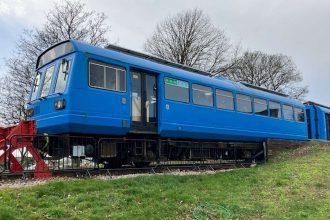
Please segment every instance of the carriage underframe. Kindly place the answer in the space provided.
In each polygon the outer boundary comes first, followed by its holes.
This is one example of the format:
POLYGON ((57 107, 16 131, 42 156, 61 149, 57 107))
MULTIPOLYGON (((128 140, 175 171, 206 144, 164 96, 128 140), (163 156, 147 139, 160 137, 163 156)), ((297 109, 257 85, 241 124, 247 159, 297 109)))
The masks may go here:
POLYGON ((127 137, 101 137, 66 135, 57 135, 37 134, 36 126, 34 121, 22 121, 19 125, 9 128, 1 129, 0 138, 0 163, 1 171, 17 172, 30 171, 34 171, 34 177, 38 178, 51 177, 53 171, 76 169, 108 169, 122 167, 137 167, 171 165, 192 165, 219 164, 233 162, 255 162, 267 160, 267 149, 265 143, 220 142, 216 141, 194 140, 185 140, 163 139, 153 136, 147 137, 143 136, 131 138, 127 137))

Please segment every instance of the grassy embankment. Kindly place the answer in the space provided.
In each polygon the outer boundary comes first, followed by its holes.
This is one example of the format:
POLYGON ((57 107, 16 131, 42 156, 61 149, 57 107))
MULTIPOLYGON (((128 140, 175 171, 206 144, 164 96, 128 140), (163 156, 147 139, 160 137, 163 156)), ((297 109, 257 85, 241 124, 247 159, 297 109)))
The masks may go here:
POLYGON ((142 176, 133 178, 112 180, 101 180, 93 179, 53 182, 44 185, 29 187, 9 189, 0 189, 0 219, 136 219, 194 219, 194 215, 203 219, 330 219, 330 148, 321 147, 314 143, 312 147, 296 150, 291 150, 281 154, 274 160, 265 165, 259 165, 252 168, 207 175, 183 176, 162 175, 158 176, 142 176))

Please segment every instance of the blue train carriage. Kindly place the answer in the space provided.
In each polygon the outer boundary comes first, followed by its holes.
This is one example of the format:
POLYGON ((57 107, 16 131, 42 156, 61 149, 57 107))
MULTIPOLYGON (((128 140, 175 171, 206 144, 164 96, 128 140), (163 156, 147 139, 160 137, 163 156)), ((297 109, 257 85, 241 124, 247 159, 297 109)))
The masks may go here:
POLYGON ((313 102, 306 102, 305 104, 306 108, 306 112, 308 127, 308 138, 311 139, 315 139, 319 140, 328 141, 330 140, 330 107, 326 106, 313 102))
POLYGON ((279 94, 248 85, 227 80, 220 77, 210 77, 207 73, 136 52, 113 46, 106 48, 99 48, 74 40, 58 43, 40 55, 37 62, 36 75, 27 108, 29 119, 34 119, 37 123, 38 132, 52 134, 72 134, 102 136, 136 137, 165 139, 224 142, 261 142, 270 138, 290 140, 307 140, 307 130, 304 104, 279 94))

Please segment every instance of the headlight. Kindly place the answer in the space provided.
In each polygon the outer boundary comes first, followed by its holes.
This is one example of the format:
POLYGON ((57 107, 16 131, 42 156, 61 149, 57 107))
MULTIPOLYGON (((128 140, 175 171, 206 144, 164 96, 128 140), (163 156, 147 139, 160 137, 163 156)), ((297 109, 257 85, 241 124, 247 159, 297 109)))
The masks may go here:
POLYGON ((63 100, 58 100, 54 102, 54 106, 56 110, 64 109, 65 107, 65 99, 61 99, 63 100))
POLYGON ((28 117, 32 117, 34 114, 34 110, 32 107, 31 109, 27 109, 26 112, 26 114, 28 117))

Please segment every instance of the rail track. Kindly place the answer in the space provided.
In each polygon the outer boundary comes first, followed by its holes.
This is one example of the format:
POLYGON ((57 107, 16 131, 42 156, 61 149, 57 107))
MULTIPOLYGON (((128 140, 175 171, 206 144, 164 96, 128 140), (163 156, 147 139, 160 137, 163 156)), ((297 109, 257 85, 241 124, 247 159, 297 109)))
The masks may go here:
MULTIPOLYGON (((209 171, 224 170, 242 168, 247 168, 251 166, 251 163, 222 163, 220 164, 204 164, 180 165, 168 165, 150 166, 141 168, 131 167, 127 167, 112 169, 74 169, 56 170, 52 170, 52 177, 69 177, 84 178, 88 178, 99 175, 105 175, 111 177, 115 176, 119 176, 133 174, 138 174, 147 173, 151 174, 164 173, 170 173, 174 171, 179 171, 183 172, 188 171, 209 171)), ((5 172, 0 173, 0 181, 7 181, 18 179, 33 179, 36 171, 30 171, 16 172, 14 173, 5 171, 5 172)))

